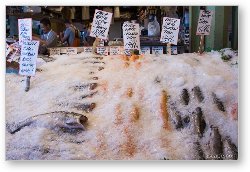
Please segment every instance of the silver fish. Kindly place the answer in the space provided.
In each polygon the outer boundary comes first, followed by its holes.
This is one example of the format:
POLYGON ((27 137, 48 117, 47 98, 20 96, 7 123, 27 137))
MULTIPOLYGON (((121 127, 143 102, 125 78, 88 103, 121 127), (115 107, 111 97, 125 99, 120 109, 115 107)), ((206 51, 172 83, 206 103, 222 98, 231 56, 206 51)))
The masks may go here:
POLYGON ((195 86, 192 90, 194 94, 194 97, 200 102, 201 102, 205 99, 204 98, 203 94, 199 86, 195 86))
POLYGON ((87 113, 91 112, 96 106, 96 103, 86 103, 82 104, 79 104, 73 107, 77 108, 77 110, 81 110, 86 112, 87 113))
MULTIPOLYGON (((183 125, 180 111, 178 111, 175 103, 170 101, 169 103, 169 107, 171 111, 171 120, 177 130, 178 129, 183 128, 183 125)), ((171 97, 167 98, 170 99, 170 98, 171 97)))
POLYGON ((88 83, 86 84, 78 85, 74 86, 74 90, 77 91, 77 90, 81 91, 87 88, 89 89, 87 90, 93 90, 99 85, 96 83, 88 83))
POLYGON ((200 107, 197 107, 193 113, 193 120, 194 130, 195 134, 196 134, 200 137, 202 137, 205 129, 206 127, 206 123, 203 117, 203 115, 202 111, 200 107))
POLYGON ((57 111, 53 112, 36 115, 28 118, 22 121, 16 123, 6 124, 7 131, 11 133, 12 134, 19 131, 23 128, 30 125, 35 126, 54 129, 56 128, 58 129, 62 129, 65 131, 81 130, 85 130, 84 124, 87 122, 88 118, 84 115, 72 112, 61 111, 57 111))
POLYGON ((225 112, 225 109, 222 101, 217 97, 215 93, 212 93, 213 100, 214 104, 216 104, 218 109, 223 112, 225 112))
POLYGON ((181 100, 182 104, 187 105, 188 105, 189 101, 189 94, 187 89, 183 89, 181 95, 181 100))
POLYGON ((221 160, 222 158, 223 153, 223 149, 222 145, 223 147, 221 136, 219 132, 218 127, 211 126, 211 130, 209 143, 210 153, 207 158, 207 159, 214 160, 221 160))
POLYGON ((226 160, 237 160, 238 158, 238 152, 237 148, 231 141, 229 137, 226 137, 223 141, 223 159, 226 160))
POLYGON ((196 152, 195 159, 198 160, 205 160, 205 156, 203 151, 199 142, 197 141, 198 142, 194 142, 194 144, 196 152))

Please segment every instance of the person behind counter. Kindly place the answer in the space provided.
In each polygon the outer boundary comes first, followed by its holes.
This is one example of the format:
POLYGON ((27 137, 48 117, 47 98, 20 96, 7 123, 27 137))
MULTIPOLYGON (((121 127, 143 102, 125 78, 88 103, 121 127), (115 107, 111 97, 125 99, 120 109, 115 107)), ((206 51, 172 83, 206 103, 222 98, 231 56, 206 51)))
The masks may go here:
POLYGON ((51 28, 51 23, 49 18, 44 18, 40 20, 40 26, 43 32, 43 33, 40 38, 37 36, 32 36, 32 39, 40 41, 40 43, 38 53, 45 54, 49 53, 48 52, 48 48, 52 47, 56 47, 57 45, 57 36, 56 32, 54 32, 51 28))
POLYGON ((73 47, 74 46, 75 34, 75 30, 72 26, 71 22, 70 21, 66 19, 64 22, 66 27, 65 31, 64 32, 63 34, 61 31, 60 36, 61 42, 64 43, 66 42, 66 45, 70 47, 73 47))

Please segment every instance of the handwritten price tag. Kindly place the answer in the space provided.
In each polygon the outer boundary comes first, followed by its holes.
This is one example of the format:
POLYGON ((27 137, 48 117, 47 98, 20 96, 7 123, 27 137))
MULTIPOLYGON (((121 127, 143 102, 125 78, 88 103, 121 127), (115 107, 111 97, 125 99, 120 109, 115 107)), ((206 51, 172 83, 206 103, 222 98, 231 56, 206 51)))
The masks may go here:
POLYGON ((74 48, 70 47, 66 49, 66 54, 69 55, 76 55, 77 53, 77 48, 74 48))
POLYGON ((110 55, 116 55, 120 54, 120 46, 110 46, 110 55))
POLYGON ((98 54, 107 56, 109 51, 108 52, 109 48, 105 46, 98 46, 100 47, 95 47, 97 48, 97 52, 98 54))
POLYGON ((150 47, 148 46, 144 46, 146 47, 141 47, 141 50, 142 54, 146 54, 144 55, 149 54, 150 54, 150 47))
POLYGON ((179 29, 180 21, 180 19, 165 17, 164 16, 163 21, 161 36, 160 41, 164 43, 170 43, 176 45, 177 45, 179 29))
POLYGON ((92 46, 90 47, 84 47, 84 53, 92 53, 93 51, 93 47, 92 46))
POLYGON ((61 48, 49 48, 50 57, 51 56, 56 55, 60 55, 61 50, 59 49, 61 48))
POLYGON ((163 47, 161 46, 154 46, 156 47, 152 47, 152 54, 158 55, 162 55, 163 53, 163 47))
POLYGON ((199 18, 198 23, 196 34, 197 35, 209 35, 210 33, 211 24, 213 13, 213 11, 204 10, 200 10, 199 18))
POLYGON ((95 10, 95 16, 94 14, 93 24, 91 28, 91 31, 90 36, 95 37, 97 37, 103 39, 107 39, 109 29, 113 13, 111 13, 99 10, 95 10))
POLYGON ((21 54, 19 66, 19 73, 20 75, 33 76, 35 75, 36 67, 36 62, 38 53, 39 41, 24 41, 21 47, 21 54))
POLYGON ((22 45, 24 41, 32 40, 32 20, 31 18, 28 18, 24 19, 18 19, 18 26, 19 40, 19 44, 22 45))
POLYGON ((129 54, 129 50, 134 49, 140 50, 140 41, 139 34, 140 36, 139 28, 139 24, 129 23, 124 23, 123 26, 123 36, 124 44, 125 54, 129 54))

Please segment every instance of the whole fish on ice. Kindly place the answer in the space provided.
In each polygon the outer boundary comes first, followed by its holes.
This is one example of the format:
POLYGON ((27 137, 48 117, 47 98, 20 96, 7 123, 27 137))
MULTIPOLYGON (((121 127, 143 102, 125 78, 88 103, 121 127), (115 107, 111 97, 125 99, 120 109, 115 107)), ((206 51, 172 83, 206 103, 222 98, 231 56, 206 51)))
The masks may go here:
POLYGON ((56 112, 52 112, 33 116, 26 119, 22 121, 16 123, 16 122, 9 124, 8 122, 6 125, 7 131, 11 133, 12 134, 19 131, 23 128, 27 126, 41 127, 53 129, 62 129, 65 131, 84 130, 85 130, 84 124, 87 122, 88 118, 84 115, 72 112, 60 111, 54 111, 56 112))

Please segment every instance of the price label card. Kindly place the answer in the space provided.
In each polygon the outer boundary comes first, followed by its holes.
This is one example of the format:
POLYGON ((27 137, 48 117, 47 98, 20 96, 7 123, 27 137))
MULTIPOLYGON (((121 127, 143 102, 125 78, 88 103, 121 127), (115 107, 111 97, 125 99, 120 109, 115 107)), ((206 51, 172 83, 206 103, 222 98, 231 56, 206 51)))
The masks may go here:
POLYGON ((22 45, 23 43, 23 41, 27 41, 32 40, 32 19, 30 18, 27 18, 23 19, 18 19, 18 26, 19 40, 19 44, 22 45))
POLYGON ((142 54, 146 54, 144 55, 149 54, 150 54, 150 47, 148 46, 144 46, 140 48, 142 49, 141 50, 142 54))
POLYGON ((176 45, 177 45, 179 29, 180 21, 180 19, 165 17, 164 16, 163 21, 161 36, 160 41, 164 43, 170 43, 176 45))
POLYGON ((39 42, 40 41, 24 41, 21 47, 21 54, 19 66, 19 74, 22 75, 29 76, 33 76, 35 75, 36 67, 36 62, 38 54, 39 42))
POLYGON ((163 47, 161 46, 156 46, 152 47, 152 54, 158 55, 162 55, 163 53, 163 47))
POLYGON ((70 47, 66 49, 66 54, 69 55, 76 55, 77 53, 77 48, 70 47))
POLYGON ((108 47, 106 46, 100 46, 95 48, 97 48, 97 54, 103 55, 107 56, 109 51, 108 47))
POLYGON ((91 31, 90 36, 99 38, 104 39, 108 39, 108 35, 109 29, 110 26, 113 13, 111 13, 104 11, 99 10, 95 10, 95 12, 93 22, 91 29, 91 31))
POLYGON ((117 55, 121 54, 120 51, 120 46, 110 46, 110 55, 117 55))
POLYGON ((91 46, 89 47, 84 47, 84 53, 92 53, 93 51, 93 47, 91 46))
POLYGON ((198 20, 198 24, 197 28, 196 35, 209 35, 210 33, 211 24, 213 13, 213 11, 204 10, 200 10, 199 18, 198 20))
POLYGON ((56 55, 60 55, 61 52, 60 48, 49 48, 50 57, 51 56, 56 55))

